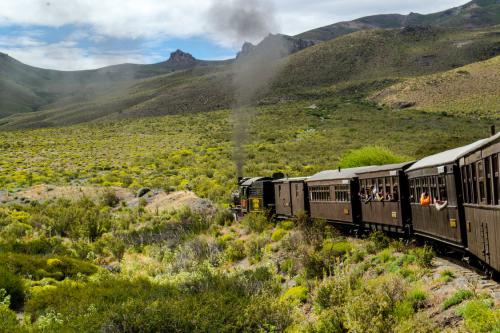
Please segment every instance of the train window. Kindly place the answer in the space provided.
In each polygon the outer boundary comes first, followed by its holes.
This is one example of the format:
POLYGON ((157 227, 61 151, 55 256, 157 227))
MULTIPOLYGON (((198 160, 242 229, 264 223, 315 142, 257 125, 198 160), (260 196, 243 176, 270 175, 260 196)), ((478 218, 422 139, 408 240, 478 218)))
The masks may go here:
POLYGON ((438 198, 438 190, 436 178, 438 178, 434 176, 430 176, 432 177, 428 177, 428 181, 429 185, 431 198, 434 199, 438 198))
POLYGON ((398 178, 396 177, 391 177, 391 187, 392 185, 391 192, 391 201, 399 201, 399 185, 398 178))
POLYGON ((476 182, 478 190, 478 199, 479 199, 477 203, 481 204, 485 204, 487 200, 486 201, 485 181, 485 177, 484 162, 480 161, 476 163, 477 173, 477 180, 476 182))
POLYGON ((334 188, 334 193, 335 195, 334 200, 337 202, 349 202, 350 200, 350 194, 349 185, 335 185, 334 188))
POLYGON ((464 198, 464 203, 469 203, 470 198, 469 194, 468 177, 468 170, 467 166, 462 166, 461 171, 462 182, 462 186, 464 198))
POLYGON ((410 202, 414 203, 415 201, 416 196, 415 189, 415 179, 411 179, 409 180, 410 194, 410 202))
POLYGON ((320 202, 326 202, 331 201, 330 188, 329 186, 313 186, 311 187, 310 188, 310 199, 311 201, 320 202))
POLYGON ((500 191, 500 174, 499 155, 496 154, 492 156, 493 181, 493 185, 494 205, 500 205, 500 197, 499 199, 500 191))
POLYGON ((478 193, 476 183, 477 179, 476 174, 477 176, 476 169, 476 164, 471 164, 471 185, 473 198, 472 203, 477 204, 479 203, 478 197, 478 193))
POLYGON ((299 197, 299 184, 295 184, 295 196, 298 197, 299 197))
POLYGON ((281 191, 282 185, 278 185, 278 197, 281 197, 281 191))
POLYGON ((447 195, 446 181, 446 177, 444 175, 440 175, 439 177, 438 175, 438 181, 439 199, 441 201, 446 201, 448 200, 447 195))
POLYGON ((419 203, 420 202, 420 198, 422 193, 422 182, 420 178, 416 178, 415 181, 416 194, 415 199, 415 203, 419 203))
POLYGON ((486 196, 486 202, 489 206, 493 204, 493 190, 492 192, 493 186, 492 187, 493 180, 491 159, 491 158, 492 157, 488 157, 484 159, 485 173, 486 196))

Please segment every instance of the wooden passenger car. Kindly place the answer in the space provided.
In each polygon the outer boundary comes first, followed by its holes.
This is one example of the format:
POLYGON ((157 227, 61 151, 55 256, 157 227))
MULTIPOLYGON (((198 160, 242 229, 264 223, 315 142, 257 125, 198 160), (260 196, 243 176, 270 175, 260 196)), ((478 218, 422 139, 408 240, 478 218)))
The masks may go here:
POLYGON ((464 201, 465 219, 468 244, 468 250, 474 255, 498 272, 500 272, 500 155, 500 133, 486 140, 478 147, 460 159, 460 163, 464 201))
POLYGON ((276 214, 279 217, 290 217, 297 216, 298 214, 307 212, 309 209, 307 197, 308 195, 307 188, 305 184, 306 177, 301 177, 297 178, 285 178, 274 181, 275 204, 276 214))
POLYGON ((413 164, 406 172, 409 180, 412 221, 412 227, 415 234, 420 235, 447 243, 458 248, 466 248, 467 242, 463 206, 461 179, 458 161, 464 155, 480 146, 484 139, 466 146, 456 148, 427 157, 413 164), (431 204, 427 206, 421 205, 420 200, 423 191, 431 195, 431 204), (445 206, 439 209, 439 205, 445 206))
POLYGON ((246 178, 241 181, 239 185, 240 197, 241 213, 244 214, 252 212, 260 212, 274 208, 275 199, 274 194, 274 187, 272 182, 274 179, 270 177, 256 177, 252 178, 246 178))
POLYGON ((409 234, 411 223, 411 214, 409 200, 409 194, 408 181, 404 171, 415 162, 406 162, 404 163, 380 166, 371 168, 370 170, 357 173, 360 185, 361 212, 364 227, 377 230, 382 230, 390 232, 405 233, 409 234))
POLYGON ((321 218, 336 223, 347 225, 361 224, 361 211, 359 195, 359 182, 356 173, 368 170, 372 167, 362 167, 360 168, 353 168, 337 170, 327 170, 314 175, 306 180, 309 196, 310 216, 313 218, 321 218))

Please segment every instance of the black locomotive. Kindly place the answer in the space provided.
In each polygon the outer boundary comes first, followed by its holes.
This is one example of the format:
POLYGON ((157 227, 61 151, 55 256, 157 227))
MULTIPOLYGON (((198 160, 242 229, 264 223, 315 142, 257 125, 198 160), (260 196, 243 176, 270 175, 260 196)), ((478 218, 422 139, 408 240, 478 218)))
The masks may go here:
POLYGON ((237 214, 241 216, 248 213, 266 211, 279 218, 293 218, 300 214, 307 214, 312 218, 324 219, 333 224, 359 232, 370 230, 381 230, 399 237, 418 237, 453 249, 477 260, 490 272, 500 272, 500 132, 490 137, 467 145, 430 156, 418 161, 398 164, 322 171, 309 177, 287 178, 276 175, 272 177, 244 178, 239 180, 239 192, 233 197, 237 214))

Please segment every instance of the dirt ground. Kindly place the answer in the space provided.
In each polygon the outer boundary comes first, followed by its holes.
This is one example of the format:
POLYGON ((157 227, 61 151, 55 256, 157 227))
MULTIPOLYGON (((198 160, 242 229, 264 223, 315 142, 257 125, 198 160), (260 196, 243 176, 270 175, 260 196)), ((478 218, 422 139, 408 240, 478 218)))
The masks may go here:
POLYGON ((64 186, 44 185, 38 185, 9 194, 6 193, 0 194, 0 203, 15 202, 45 201, 63 198, 71 200, 78 200, 86 197, 92 200, 99 200, 105 194, 110 192, 114 194, 120 201, 125 203, 127 207, 136 207, 140 200, 145 200, 146 204, 145 209, 152 213, 161 213, 167 211, 179 209, 183 207, 188 207, 195 211, 213 210, 214 207, 211 201, 198 197, 195 193, 188 191, 182 191, 167 193, 161 190, 151 190, 143 196, 140 199, 135 192, 127 188, 113 187, 81 186, 64 186))

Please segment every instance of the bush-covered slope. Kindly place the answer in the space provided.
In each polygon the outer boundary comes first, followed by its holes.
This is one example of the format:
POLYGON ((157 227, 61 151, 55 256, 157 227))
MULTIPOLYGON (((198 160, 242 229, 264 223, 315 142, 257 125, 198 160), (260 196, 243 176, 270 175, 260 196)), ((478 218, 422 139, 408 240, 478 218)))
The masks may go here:
POLYGON ((447 70, 492 57, 500 53, 500 41, 499 26, 487 29, 467 31, 431 28, 406 28, 402 30, 375 30, 358 32, 329 41, 309 48, 290 57, 276 83, 277 89, 294 90, 329 85, 341 82, 357 80, 376 80, 428 74, 447 70))
POLYGON ((500 2, 497 0, 474 0, 462 6, 446 10, 441 12, 425 15, 414 13, 408 15, 392 14, 377 15, 360 18, 352 21, 345 22, 341 22, 311 30, 297 35, 297 37, 324 41, 333 39, 343 35, 362 30, 396 28, 411 26, 426 25, 438 27, 473 28, 483 27, 500 24, 500 2))
POLYGON ((496 57, 486 61, 475 63, 449 71, 410 79, 382 90, 371 97, 375 101, 396 108, 406 107, 433 112, 440 112, 457 115, 480 117, 500 118, 500 57, 496 57))
MULTIPOLYGON (((321 88, 340 83, 348 86, 354 82, 391 80, 399 78, 440 72, 492 57, 500 53, 498 27, 468 31, 442 29, 412 28, 401 30, 384 30, 362 31, 311 47, 281 60, 281 69, 267 95, 260 96, 263 102, 273 103, 291 95, 301 95, 314 88, 321 88)), ((17 128, 59 126, 97 120, 209 111, 227 108, 232 105, 233 95, 231 64, 213 64, 134 81, 121 81, 97 89, 89 85, 88 94, 65 97, 35 113, 24 114, 0 119, 0 128, 17 128)))

